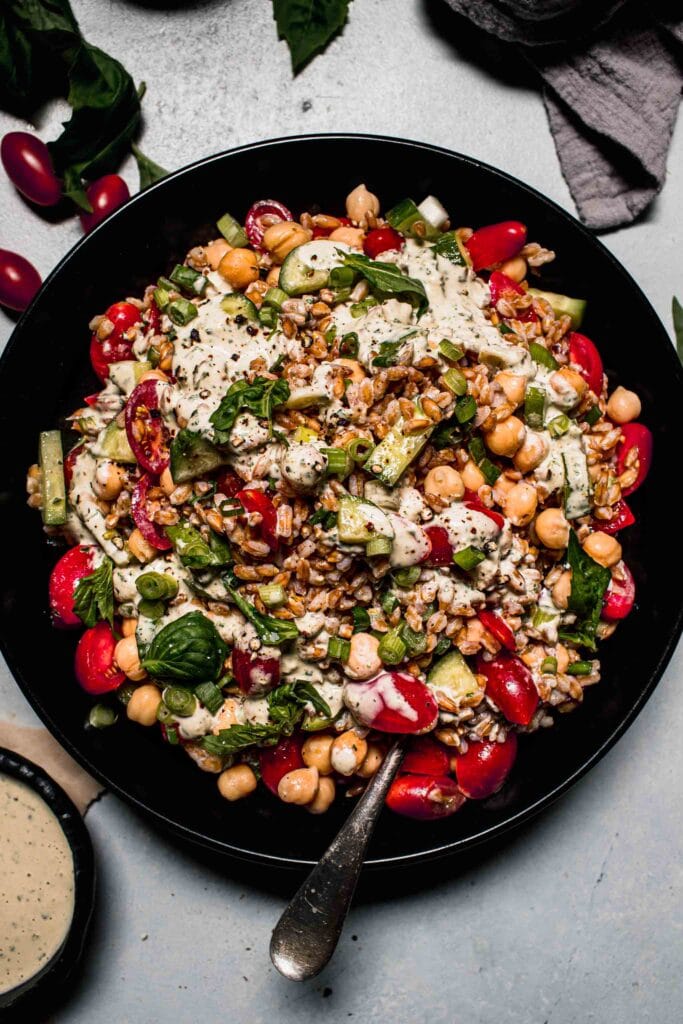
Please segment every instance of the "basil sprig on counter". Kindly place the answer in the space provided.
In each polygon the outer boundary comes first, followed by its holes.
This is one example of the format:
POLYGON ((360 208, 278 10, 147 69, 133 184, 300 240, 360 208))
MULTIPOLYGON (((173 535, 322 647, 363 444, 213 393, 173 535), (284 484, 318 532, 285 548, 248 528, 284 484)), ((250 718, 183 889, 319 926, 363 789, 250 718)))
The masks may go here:
POLYGON ((113 563, 109 558, 105 557, 100 565, 95 569, 93 573, 80 579, 75 587, 73 606, 74 611, 87 627, 92 627, 100 620, 108 621, 113 627, 114 605, 113 578, 113 563))
POLYGON ((386 296, 393 295, 401 295, 417 306, 418 317, 428 308, 428 299, 422 282, 403 273, 395 264, 372 260, 364 255, 353 252, 349 253, 338 250, 343 260, 343 266, 351 268, 368 281, 372 288, 386 296))
POLYGON ((214 429, 214 440, 216 444, 226 444, 229 440, 230 434, 238 416, 243 411, 250 411, 256 416, 271 421, 274 409, 287 401, 290 396, 289 384, 283 379, 269 379, 257 376, 251 384, 243 379, 232 384, 216 410, 209 419, 214 429))
POLYGON ((227 587, 228 591, 237 607, 247 619, 255 628, 259 638, 265 645, 274 646, 296 639, 300 633, 293 621, 260 614, 235 588, 227 587))
POLYGON ((596 649, 596 630, 600 620, 604 596, 611 579, 610 570, 598 564, 584 551, 579 542, 576 533, 571 530, 567 552, 567 562, 572 572, 571 587, 567 608, 577 614, 577 622, 571 630, 561 630, 559 635, 562 640, 582 645, 592 651, 596 649))
POLYGON ((274 745, 283 734, 289 736, 304 717, 306 706, 309 702, 317 713, 327 718, 331 718, 331 709, 310 682, 297 680, 280 686, 271 692, 267 698, 270 721, 268 724, 236 724, 213 735, 205 736, 201 742, 205 750, 214 755, 225 756, 235 753, 255 744, 274 745))
POLYGON ((276 21, 279 38, 286 40, 290 50, 293 71, 297 72, 305 66, 311 58, 324 49, 335 35, 340 31, 346 22, 350 0, 273 0, 274 16, 276 21))
POLYGON ((152 676, 167 680, 188 681, 215 680, 221 672, 226 654, 226 646, 213 624, 205 615, 198 611, 188 613, 164 626, 153 638, 145 653, 141 664, 152 676))

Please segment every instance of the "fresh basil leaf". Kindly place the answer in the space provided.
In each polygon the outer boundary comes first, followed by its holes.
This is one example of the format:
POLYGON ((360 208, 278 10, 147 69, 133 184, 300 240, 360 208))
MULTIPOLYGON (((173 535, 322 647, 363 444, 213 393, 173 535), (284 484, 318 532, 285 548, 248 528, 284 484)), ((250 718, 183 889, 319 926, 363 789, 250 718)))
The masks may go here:
POLYGON ((610 570, 598 564, 583 550, 573 529, 570 534, 567 552, 567 562, 572 572, 571 587, 568 603, 569 610, 577 614, 577 622, 573 629, 560 632, 561 638, 584 646, 592 650, 596 649, 595 635, 603 605, 603 598, 611 579, 610 570))
POLYGON ((331 717, 331 711, 327 703, 309 681, 297 680, 278 687, 268 695, 269 714, 272 721, 276 724, 283 722, 287 724, 292 721, 296 724, 301 717, 306 704, 311 703, 316 712, 327 717, 331 717))
POLYGON ((75 587, 73 606, 75 612, 87 627, 92 627, 100 620, 108 621, 113 627, 114 603, 113 578, 113 563, 109 558, 105 557, 101 564, 89 575, 80 579, 75 587))
POLYGON ((192 569, 201 569, 229 564, 232 560, 232 555, 228 542, 212 531, 208 544, 197 529, 185 523, 180 523, 174 526, 166 527, 166 532, 174 547, 183 565, 192 569))
POLYGON ((457 417, 454 415, 441 421, 433 432, 430 438, 430 444, 437 450, 456 446, 462 442, 464 433, 463 428, 457 417))
POLYGON ((190 612, 167 624, 154 636, 145 653, 141 664, 152 676, 179 681, 204 681, 216 679, 221 672, 226 653, 226 646, 212 622, 200 612, 190 612))
POLYGON ((674 330, 676 342, 676 346, 679 357, 683 362, 683 306, 675 296, 672 301, 672 313, 674 330))
POLYGON ((158 180, 167 176, 169 172, 146 156, 142 152, 137 145, 131 142, 131 149, 136 161, 139 173, 140 187, 141 191, 158 180))
POLYGON ((287 401, 290 395, 290 389, 286 380, 280 378, 272 380, 258 376, 250 385, 245 379, 237 381, 231 386, 218 407, 209 419, 214 429, 214 441, 218 444, 228 443, 232 429, 240 412, 246 409, 258 417, 272 421, 273 410, 287 401))
POLYGON ((206 735, 201 741, 201 745, 208 753, 220 756, 227 756, 241 751, 256 744, 273 746, 281 736, 281 731, 277 726, 256 724, 236 724, 226 729, 219 730, 215 735, 206 735))
POLYGON ((48 99, 64 92, 64 70, 61 58, 61 51, 66 43, 79 35, 78 26, 67 0, 5 0, 0 11, 0 102, 3 108, 18 116, 30 116, 48 99))
POLYGON ((398 353, 401 346, 401 340, 394 341, 385 341, 381 343, 378 355, 372 361, 372 366, 387 367, 396 365, 398 357, 398 353))
POLYGON ((348 253, 337 250, 343 259, 343 265, 356 271, 367 280, 371 287, 384 295, 405 295, 407 299, 417 305, 418 317, 428 308, 428 299, 422 282, 403 273, 395 264, 372 260, 359 253, 348 253))
POLYGON ((290 51, 293 70, 297 72, 303 68, 313 56, 322 51, 345 24, 350 0, 273 0, 273 7, 279 38, 286 40, 290 51))
POLYGON ((296 639, 300 633, 292 620, 279 619, 272 616, 262 615, 235 589, 228 587, 229 593, 237 607, 242 613, 254 626, 260 641, 269 646, 275 646, 296 639))

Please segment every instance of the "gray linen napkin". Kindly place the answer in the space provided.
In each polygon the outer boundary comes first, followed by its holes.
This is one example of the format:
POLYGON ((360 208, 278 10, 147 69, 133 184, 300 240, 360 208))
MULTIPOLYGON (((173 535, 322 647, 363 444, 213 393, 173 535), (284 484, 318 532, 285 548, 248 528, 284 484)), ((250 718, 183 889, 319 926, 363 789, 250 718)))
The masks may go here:
POLYGON ((498 39, 517 44, 543 80, 544 101, 561 167, 583 222, 595 229, 611 229, 631 222, 651 203, 665 181, 667 156, 683 85, 683 73, 675 49, 683 43, 683 19, 680 0, 652 0, 646 5, 625 0, 445 0, 455 10, 498 39))

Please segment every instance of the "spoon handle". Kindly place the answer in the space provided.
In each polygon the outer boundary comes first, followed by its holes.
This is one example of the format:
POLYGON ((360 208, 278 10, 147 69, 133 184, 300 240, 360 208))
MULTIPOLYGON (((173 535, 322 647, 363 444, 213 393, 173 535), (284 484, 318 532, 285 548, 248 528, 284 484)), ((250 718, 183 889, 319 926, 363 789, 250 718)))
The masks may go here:
POLYGON ((383 805, 386 793, 399 767, 405 752, 403 741, 398 739, 390 749, 382 764, 353 811, 323 856, 294 896, 275 927, 270 944, 270 958, 278 971, 291 980, 302 981, 312 978, 322 970, 333 955, 345 921, 358 880, 366 848, 383 805))

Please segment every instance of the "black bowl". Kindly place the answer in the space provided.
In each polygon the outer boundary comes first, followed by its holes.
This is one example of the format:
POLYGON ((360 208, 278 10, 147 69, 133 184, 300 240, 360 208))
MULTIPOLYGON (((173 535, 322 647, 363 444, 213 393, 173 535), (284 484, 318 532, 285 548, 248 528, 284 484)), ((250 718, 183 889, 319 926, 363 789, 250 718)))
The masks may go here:
POLYGON ((667 488, 680 457, 678 411, 683 401, 683 373, 665 330, 635 282, 595 237, 562 209, 522 183, 472 159, 431 146, 383 138, 350 135, 305 137, 260 143, 209 158, 176 173, 137 196, 78 244, 54 271, 15 330, 0 367, 3 400, 0 412, 5 448, 0 524, 7 546, 21 555, 12 571, 3 573, 1 638, 5 655, 24 693, 50 729, 87 770, 146 813, 186 837, 218 850, 254 860, 293 866, 315 862, 335 833, 348 811, 342 800, 329 814, 315 818, 279 803, 266 792, 233 806, 219 798, 214 778, 200 774, 181 753, 161 743, 158 733, 125 724, 103 731, 82 728, 90 701, 74 682, 72 664, 75 636, 52 630, 47 612, 46 579, 58 553, 45 544, 37 514, 27 511, 23 492, 26 467, 36 459, 37 431, 51 427, 97 385, 88 364, 88 320, 116 299, 136 294, 183 257, 189 248, 215 235, 214 222, 227 209, 240 218, 254 199, 274 195, 295 211, 316 207, 331 212, 342 211, 344 196, 361 180, 381 196, 384 208, 406 196, 439 195, 456 222, 475 225, 513 218, 527 223, 530 237, 557 251, 558 259, 543 271, 543 287, 589 299, 585 330, 598 341, 610 377, 636 389, 643 399, 642 419, 654 430, 656 455, 648 483, 632 500, 638 523, 623 534, 625 554, 638 584, 638 608, 603 649, 604 680, 588 691, 583 706, 554 727, 523 740, 512 777, 501 793, 483 802, 469 804, 457 816, 432 824, 419 824, 384 812, 368 854, 371 866, 405 863, 466 848, 516 825, 549 804, 600 759, 637 715, 663 672, 682 628, 682 600, 669 586, 683 567, 681 545, 663 542, 661 517, 653 499, 667 488))
POLYGON ((66 936, 60 947, 40 971, 17 987, 0 995, 0 1011, 5 1019, 17 1019, 28 1020, 27 1012, 46 1006, 48 1001, 52 1007, 73 977, 82 955, 92 913, 95 893, 95 873, 92 844, 86 827, 79 812, 62 788, 38 766, 12 751, 0 747, 0 775, 7 775, 30 787, 41 797, 57 818, 71 848, 74 868, 74 913, 66 936))

